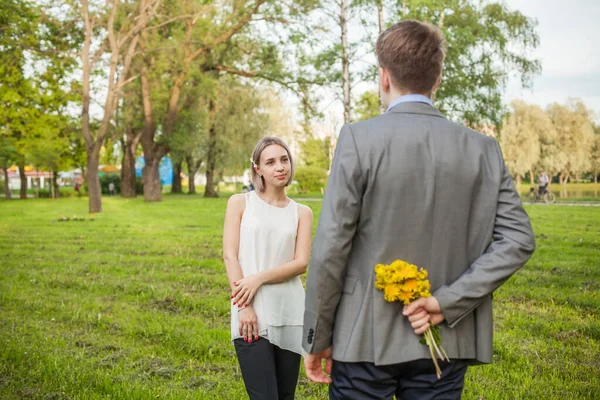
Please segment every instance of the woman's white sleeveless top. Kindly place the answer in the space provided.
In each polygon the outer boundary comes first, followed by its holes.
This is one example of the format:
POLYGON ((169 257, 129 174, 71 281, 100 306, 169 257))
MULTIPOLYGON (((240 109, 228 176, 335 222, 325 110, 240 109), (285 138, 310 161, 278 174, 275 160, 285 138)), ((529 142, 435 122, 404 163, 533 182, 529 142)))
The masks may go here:
MULTIPOLYGON (((298 204, 291 200, 286 207, 281 208, 267 204, 252 190, 245 194, 246 204, 241 222, 238 257, 244 277, 250 276, 262 271, 278 267, 294 259, 298 224, 298 204)), ((302 331, 305 297, 304 289, 300 277, 296 276, 282 283, 263 285, 254 297, 253 307, 257 315, 259 335, 281 348, 302 354, 302 331)), ((238 307, 231 305, 231 334, 232 340, 240 338, 238 307)))

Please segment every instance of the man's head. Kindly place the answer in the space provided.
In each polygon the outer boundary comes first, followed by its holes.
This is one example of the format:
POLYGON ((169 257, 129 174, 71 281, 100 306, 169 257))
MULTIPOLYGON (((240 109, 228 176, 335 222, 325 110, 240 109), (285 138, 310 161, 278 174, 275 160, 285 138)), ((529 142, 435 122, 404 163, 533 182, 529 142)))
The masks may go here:
POLYGON ((395 24, 379 35, 376 45, 376 53, 378 60, 383 103, 388 104, 395 96, 407 94, 421 94, 431 97, 432 93, 440 84, 443 64, 446 53, 446 43, 441 31, 437 26, 413 20, 406 20, 395 24))

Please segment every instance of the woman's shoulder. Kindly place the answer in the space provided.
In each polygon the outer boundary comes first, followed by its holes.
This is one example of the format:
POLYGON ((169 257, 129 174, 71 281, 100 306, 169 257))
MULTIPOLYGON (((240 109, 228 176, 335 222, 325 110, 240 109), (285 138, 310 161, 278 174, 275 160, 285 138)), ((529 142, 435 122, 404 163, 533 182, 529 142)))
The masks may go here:
POLYGON ((245 199, 246 194, 233 194, 228 200, 227 207, 230 208, 239 210, 243 210, 245 207, 246 201, 246 197, 245 199))
POLYGON ((311 218, 312 220, 313 214, 312 209, 309 207, 305 205, 298 203, 296 203, 298 207, 298 214, 299 218, 311 218))

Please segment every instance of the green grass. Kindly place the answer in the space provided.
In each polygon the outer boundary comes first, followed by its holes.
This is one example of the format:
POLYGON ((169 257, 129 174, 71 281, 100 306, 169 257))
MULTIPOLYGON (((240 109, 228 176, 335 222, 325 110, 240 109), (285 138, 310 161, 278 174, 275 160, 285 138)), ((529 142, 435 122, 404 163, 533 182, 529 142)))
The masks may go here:
MULTIPOLYGON (((0 398, 9 399, 244 399, 245 392, 229 336, 229 291, 221 256, 221 231, 226 200, 172 195, 160 203, 148 204, 139 199, 103 198, 104 211, 94 220, 58 222, 59 216, 86 216, 87 199, 0 201, 0 398)), ((594 399, 600 392, 600 207, 553 207, 528 205, 539 247, 531 261, 495 294, 495 364, 469 369, 464 399, 594 399)), ((326 388, 308 383, 302 372, 297 399, 326 399, 326 388)), ((314 210, 316 226, 321 201, 306 201, 314 210)))

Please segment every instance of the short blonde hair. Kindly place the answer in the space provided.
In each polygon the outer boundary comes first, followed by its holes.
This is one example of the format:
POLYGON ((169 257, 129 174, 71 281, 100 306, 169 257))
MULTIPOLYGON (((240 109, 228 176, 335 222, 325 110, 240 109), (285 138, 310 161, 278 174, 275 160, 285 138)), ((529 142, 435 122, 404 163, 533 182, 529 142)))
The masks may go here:
POLYGON ((294 162, 290 151, 286 143, 281 139, 274 137, 270 137, 266 136, 258 141, 253 151, 251 160, 252 164, 251 175, 251 179, 256 190, 263 192, 265 189, 264 178, 258 175, 254 167, 260 165, 260 158, 262 153, 265 148, 271 145, 278 145, 286 150, 290 163, 290 176, 285 186, 289 186, 292 182, 294 174, 294 162))

